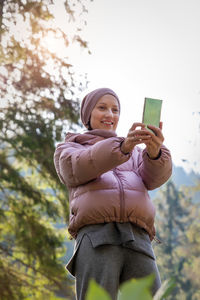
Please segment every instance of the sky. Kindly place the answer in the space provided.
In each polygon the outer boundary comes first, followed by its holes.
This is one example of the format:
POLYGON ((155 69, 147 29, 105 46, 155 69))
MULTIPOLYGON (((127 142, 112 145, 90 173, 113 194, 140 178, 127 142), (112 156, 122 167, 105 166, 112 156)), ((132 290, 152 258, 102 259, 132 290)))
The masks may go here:
MULTIPOLYGON (((182 166, 188 171, 193 170, 200 173, 200 0, 96 0, 92 1, 84 0, 88 13, 81 17, 77 7, 76 20, 83 29, 80 34, 87 42, 91 54, 86 50, 74 45, 68 50, 69 60, 73 65, 76 72, 80 74, 87 74, 88 83, 88 89, 78 96, 81 100, 87 92, 100 87, 108 87, 114 90, 120 98, 121 106, 121 114, 117 132, 118 136, 126 136, 133 123, 142 121, 142 117, 144 98, 149 97, 163 100, 161 119, 163 123, 164 144, 170 149, 174 164, 178 166, 182 166), (85 19, 87 26, 82 26, 85 19)), ((54 9, 57 24, 68 34, 72 29, 72 24, 67 20, 65 11, 61 0, 57 0, 54 9)), ((63 46, 48 37, 44 42, 50 47, 57 46, 56 51, 62 51, 63 46)))
POLYGON ((161 118, 163 122, 163 132, 165 139, 164 143, 171 151, 174 163, 183 167, 187 170, 194 170, 200 172, 200 0, 194 0, 96 0, 88 4, 87 25, 82 34, 87 41, 92 55, 76 53, 74 63, 79 71, 87 73, 89 82, 88 91, 100 87, 108 87, 113 89, 118 95, 121 101, 122 111, 117 133, 125 137, 132 124, 142 120, 144 98, 149 97, 163 100, 163 104, 161 118))

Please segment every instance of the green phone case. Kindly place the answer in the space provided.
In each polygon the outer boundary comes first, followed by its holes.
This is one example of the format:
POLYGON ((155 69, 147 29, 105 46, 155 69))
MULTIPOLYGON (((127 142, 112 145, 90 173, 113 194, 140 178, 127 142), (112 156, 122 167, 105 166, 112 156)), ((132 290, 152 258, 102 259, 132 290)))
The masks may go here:
POLYGON ((153 125, 159 127, 160 119, 161 114, 162 100, 149 98, 145 98, 143 112, 143 116, 142 123, 144 123, 146 125, 153 125))

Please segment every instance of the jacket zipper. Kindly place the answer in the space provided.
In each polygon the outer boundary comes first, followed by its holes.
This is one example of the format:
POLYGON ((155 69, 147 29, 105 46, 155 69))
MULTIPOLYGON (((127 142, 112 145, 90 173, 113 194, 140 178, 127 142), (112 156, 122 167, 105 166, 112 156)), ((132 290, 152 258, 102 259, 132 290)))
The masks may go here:
POLYGON ((118 182, 120 191, 120 222, 123 223, 124 221, 124 194, 122 185, 121 180, 117 174, 116 170, 114 169, 113 168, 113 172, 118 182))

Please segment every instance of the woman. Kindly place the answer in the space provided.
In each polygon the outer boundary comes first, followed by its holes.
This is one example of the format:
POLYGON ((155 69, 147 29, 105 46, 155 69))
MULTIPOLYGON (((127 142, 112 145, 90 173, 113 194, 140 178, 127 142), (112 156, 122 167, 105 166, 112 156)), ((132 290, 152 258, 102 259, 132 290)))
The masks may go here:
POLYGON ((117 95, 111 89, 100 88, 86 95, 81 104, 81 120, 88 130, 85 134, 67 134, 65 143, 59 144, 55 152, 54 159, 56 170, 60 179, 67 187, 69 192, 70 210, 69 233, 76 239, 74 255, 66 267, 76 279, 76 291, 78 300, 84 300, 90 278, 92 278, 109 292, 113 300, 117 298, 118 289, 120 284, 131 278, 139 278, 154 273, 155 278, 152 290, 153 295, 160 286, 160 279, 151 245, 151 241, 155 238, 155 230, 154 225, 155 209, 150 199, 147 191, 157 188, 167 181, 171 174, 172 164, 169 150, 162 144, 164 140, 161 129, 154 126, 148 126, 152 131, 148 130, 143 123, 134 123, 130 129, 126 138, 118 137, 115 132, 118 124, 120 113, 120 103, 117 95), (136 145, 142 143, 146 145, 144 151, 136 145))

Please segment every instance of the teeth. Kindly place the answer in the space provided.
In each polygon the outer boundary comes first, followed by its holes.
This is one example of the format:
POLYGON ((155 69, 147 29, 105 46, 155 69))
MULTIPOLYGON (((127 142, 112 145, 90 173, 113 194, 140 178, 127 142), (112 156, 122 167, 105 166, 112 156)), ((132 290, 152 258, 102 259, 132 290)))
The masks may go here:
POLYGON ((114 123, 110 122, 102 122, 105 124, 112 125, 114 123))

